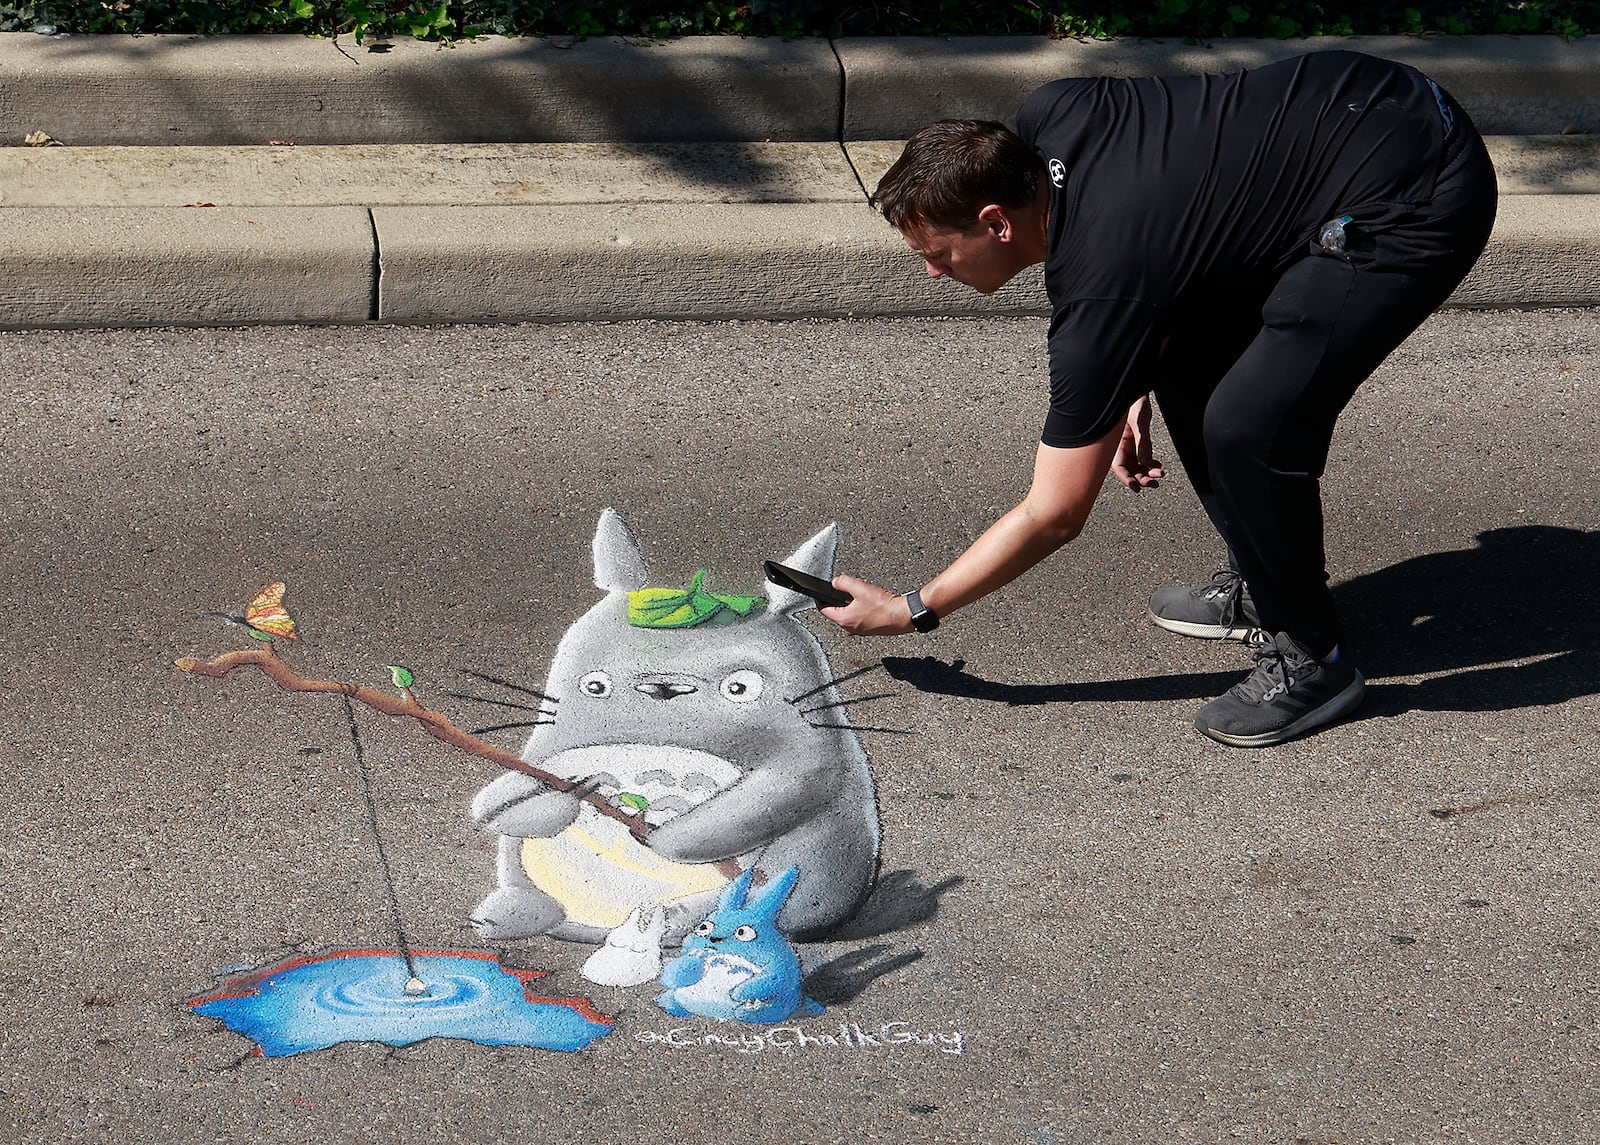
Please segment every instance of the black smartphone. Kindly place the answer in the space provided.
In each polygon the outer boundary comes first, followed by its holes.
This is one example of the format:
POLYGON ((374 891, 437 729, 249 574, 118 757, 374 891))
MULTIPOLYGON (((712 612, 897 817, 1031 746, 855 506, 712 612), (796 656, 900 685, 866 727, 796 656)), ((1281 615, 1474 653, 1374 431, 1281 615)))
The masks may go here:
POLYGON ((853 599, 850 595, 836 588, 828 581, 799 570, 791 568, 771 560, 765 560, 763 564, 766 577, 770 582, 811 597, 823 605, 836 606, 848 605, 853 599))

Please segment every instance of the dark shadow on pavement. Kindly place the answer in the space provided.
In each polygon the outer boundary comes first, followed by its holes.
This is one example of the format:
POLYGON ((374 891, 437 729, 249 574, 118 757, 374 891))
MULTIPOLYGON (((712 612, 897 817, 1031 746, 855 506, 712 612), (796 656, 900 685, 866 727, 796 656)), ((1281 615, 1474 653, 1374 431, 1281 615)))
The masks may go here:
POLYGON ((854 1000, 874 981, 919 960, 925 953, 915 948, 895 955, 890 952, 892 948, 885 943, 852 951, 830 961, 805 976, 803 983, 804 993, 825 1006, 840 1005, 854 1000))
POLYGON ((1422 675, 1433 677, 1416 683, 1380 683, 1371 685, 1362 714, 1385 715, 1411 710, 1491 711, 1552 704, 1600 692, 1600 532, 1547 526, 1520 526, 1483 532, 1474 548, 1422 555, 1334 587, 1355 659, 1369 680, 1422 675))
POLYGON ((881 876, 869 899, 853 918, 836 928, 826 936, 828 941, 847 941, 881 937, 930 920, 936 916, 942 897, 964 881, 960 876, 951 876, 932 886, 925 886, 914 871, 902 869, 881 876))
MULTIPOLYGON (((1391 715, 1410 710, 1492 711, 1553 704, 1600 692, 1600 533, 1549 526, 1522 526, 1482 532, 1476 547, 1416 557, 1334 587, 1348 631, 1348 645, 1369 682, 1368 697, 1358 717, 1391 715), (1383 683, 1384 678, 1430 676, 1416 683, 1383 683)), ((1241 672, 1184 673, 1121 680, 1050 684, 1012 684, 968 674, 963 660, 884 657, 887 673, 925 692, 1025 706, 1062 702, 1102 702, 1207 699, 1220 695, 1243 677, 1241 672)))
POLYGON ((1249 663, 1245 662, 1238 671, 1186 673, 1118 680, 1051 684, 1013 684, 981 678, 965 671, 965 661, 959 659, 946 663, 932 657, 913 658, 885 657, 883 663, 888 674, 925 692, 959 697, 1002 702, 1010 706, 1032 706, 1062 702, 1114 702, 1214 698, 1242 679, 1249 663))

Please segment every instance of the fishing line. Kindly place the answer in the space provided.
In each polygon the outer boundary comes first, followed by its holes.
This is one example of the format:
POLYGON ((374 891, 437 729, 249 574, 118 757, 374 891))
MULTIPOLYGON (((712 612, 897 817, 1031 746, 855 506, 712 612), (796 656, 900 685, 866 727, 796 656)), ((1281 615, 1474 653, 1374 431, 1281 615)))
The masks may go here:
MULTIPOLYGON (((394 879, 379 826, 378 811, 373 790, 371 773, 366 760, 352 705, 348 696, 341 694, 366 805, 368 821, 384 880, 398 947, 404 959, 411 982, 419 982, 414 960, 404 928, 401 909, 394 883, 394 879)), ((411 993, 411 984, 407 988, 411 993)))

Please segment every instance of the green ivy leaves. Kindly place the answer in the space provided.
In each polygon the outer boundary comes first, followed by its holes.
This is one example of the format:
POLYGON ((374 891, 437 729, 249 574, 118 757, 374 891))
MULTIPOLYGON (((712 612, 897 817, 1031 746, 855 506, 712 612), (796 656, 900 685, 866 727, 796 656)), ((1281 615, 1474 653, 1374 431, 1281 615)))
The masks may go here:
POLYGON ((353 36, 357 41, 398 34, 442 42, 481 34, 670 36, 704 34, 801 36, 1037 34, 1102 37, 1124 35, 1208 38, 1235 36, 1293 37, 1298 35, 1552 33, 1569 37, 1600 31, 1600 0, 1351 0, 1338 6, 1314 0, 977 0, 902 0, 894 5, 847 3, 842 0, 502 0, 259 0, 245 5, 217 0, 47 0, 30 3, 0 0, 0 31, 47 27, 69 33, 292 33, 353 36))
POLYGON ((726 623, 753 615, 765 606, 765 597, 709 593, 703 587, 707 570, 701 569, 695 573, 687 589, 650 588, 628 592, 628 622, 632 627, 669 629, 691 627, 714 621, 726 623))

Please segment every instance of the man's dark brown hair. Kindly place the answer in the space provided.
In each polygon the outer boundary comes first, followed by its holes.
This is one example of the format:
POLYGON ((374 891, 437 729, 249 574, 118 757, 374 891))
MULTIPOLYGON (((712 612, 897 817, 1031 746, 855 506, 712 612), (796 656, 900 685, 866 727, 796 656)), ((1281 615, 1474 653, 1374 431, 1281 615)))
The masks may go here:
POLYGON ((978 212, 989 203, 1016 209, 1032 203, 1037 193, 1042 165, 1037 155, 1020 137, 999 122, 968 119, 945 119, 924 127, 913 135, 899 158, 880 181, 870 200, 894 227, 929 226, 966 232, 976 225, 978 212))

